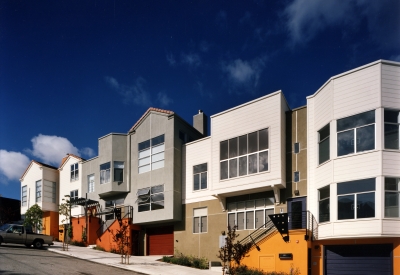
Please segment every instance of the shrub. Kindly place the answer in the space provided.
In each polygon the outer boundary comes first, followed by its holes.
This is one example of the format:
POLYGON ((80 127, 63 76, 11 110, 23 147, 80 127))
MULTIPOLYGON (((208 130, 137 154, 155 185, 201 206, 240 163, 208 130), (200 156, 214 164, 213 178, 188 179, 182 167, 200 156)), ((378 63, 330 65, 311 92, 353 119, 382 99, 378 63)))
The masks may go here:
POLYGON ((103 247, 99 246, 94 246, 93 249, 101 251, 105 251, 105 249, 103 247))
POLYGON ((208 269, 208 262, 207 258, 201 257, 192 256, 188 256, 178 252, 176 252, 176 255, 172 257, 164 256, 163 255, 162 261, 165 262, 169 263, 174 264, 201 269, 208 269))
POLYGON ((291 272, 276 271, 270 272, 265 272, 261 270, 254 268, 250 268, 246 266, 242 265, 236 267, 232 267, 231 272, 231 274, 240 275, 300 275, 300 272, 298 268, 294 268, 292 265, 291 272))
POLYGON ((68 242, 72 245, 83 247, 85 247, 86 246, 84 242, 82 241, 73 241, 75 240, 68 242))

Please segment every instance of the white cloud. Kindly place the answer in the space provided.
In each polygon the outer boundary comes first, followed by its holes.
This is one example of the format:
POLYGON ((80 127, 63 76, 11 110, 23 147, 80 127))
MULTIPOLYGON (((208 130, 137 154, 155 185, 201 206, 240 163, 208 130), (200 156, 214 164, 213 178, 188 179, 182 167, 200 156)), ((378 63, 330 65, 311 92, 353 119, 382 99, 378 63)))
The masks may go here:
POLYGON ((86 147, 79 150, 79 152, 80 152, 82 156, 84 156, 88 158, 91 158, 95 156, 96 155, 95 151, 92 148, 86 147))
POLYGON ((167 54, 166 58, 168 63, 169 63, 169 65, 173 66, 177 63, 176 62, 174 55, 172 53, 168 53, 170 54, 167 54))
POLYGON ((157 97, 158 103, 159 101, 162 106, 167 106, 172 103, 173 103, 173 100, 167 96, 168 95, 164 92, 159 92, 158 95, 158 99, 157 97))
POLYGON ((133 104, 147 107, 151 105, 150 95, 145 88, 146 81, 143 77, 138 77, 135 81, 135 83, 131 86, 120 84, 115 78, 107 76, 105 79, 108 84, 120 94, 123 98, 123 102, 126 104, 133 104))
POLYGON ((239 59, 234 60, 228 63, 222 64, 222 69, 227 75, 230 82, 230 85, 233 90, 237 90, 239 88, 245 88, 251 92, 256 87, 257 87, 260 76, 265 66, 266 57, 261 57, 250 61, 239 59))
POLYGON ((199 55, 194 53, 190 53, 188 54, 182 53, 181 56, 181 62, 184 64, 186 64, 192 67, 197 67, 201 65, 201 60, 199 55))
POLYGON ((0 183, 7 184, 7 180, 11 181, 14 180, 19 180, 25 170, 30 162, 28 157, 21 153, 12 151, 0 150, 0 179, 1 177, 0 183))
POLYGON ((399 0, 381 0, 377 1, 357 0, 348 0, 344 1, 330 0, 293 0, 285 9, 283 14, 286 19, 286 26, 291 38, 293 44, 303 44, 308 42, 314 38, 318 33, 329 27, 333 27, 337 26, 342 27, 344 33, 350 31, 352 34, 362 27, 362 21, 365 20, 369 35, 368 39, 384 47, 396 47, 400 41, 400 35, 398 35, 400 28, 399 12, 400 4, 399 0))
POLYGON ((33 149, 25 150, 41 161, 47 164, 55 165, 55 166, 59 165, 62 159, 65 155, 69 153, 79 155, 79 150, 67 139, 63 137, 56 136, 52 136, 39 134, 39 135, 31 139, 33 149))

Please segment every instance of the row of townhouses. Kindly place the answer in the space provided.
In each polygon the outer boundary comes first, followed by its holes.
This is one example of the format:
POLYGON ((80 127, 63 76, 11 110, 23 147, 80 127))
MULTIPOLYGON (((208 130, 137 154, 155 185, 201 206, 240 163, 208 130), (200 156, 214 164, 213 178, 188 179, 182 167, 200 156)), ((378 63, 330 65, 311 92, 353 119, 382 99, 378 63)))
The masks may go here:
POLYGON ((96 244, 108 250, 114 248, 111 232, 119 227, 118 220, 129 222, 131 255, 169 255, 177 251, 185 254, 206 257, 211 261, 217 261, 217 252, 223 242, 228 225, 237 226, 238 239, 245 243, 252 243, 252 247, 243 264, 269 271, 287 271, 292 267, 299 268, 302 274, 344 274, 351 269, 363 274, 397 274, 400 268, 400 63, 380 60, 331 78, 307 98, 307 105, 296 109, 290 108, 282 92, 278 91, 211 116, 209 120, 201 110, 195 115, 192 126, 172 111, 149 108, 127 133, 111 133, 98 139, 98 156, 88 160, 69 154, 62 161, 60 167, 53 167, 33 160, 21 178, 21 215, 36 202, 44 209, 43 232, 59 239, 64 238, 63 224, 72 224, 74 241, 85 237, 88 244, 96 244), (58 215, 58 207, 66 195, 71 197, 73 218, 69 221, 58 215))

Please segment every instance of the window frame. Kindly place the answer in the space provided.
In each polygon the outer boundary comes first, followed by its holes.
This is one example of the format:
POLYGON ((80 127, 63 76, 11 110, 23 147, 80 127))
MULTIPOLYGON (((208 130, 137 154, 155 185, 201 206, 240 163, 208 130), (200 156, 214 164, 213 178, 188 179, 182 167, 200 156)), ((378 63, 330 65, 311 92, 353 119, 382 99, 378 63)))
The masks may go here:
POLYGON ((219 180, 222 181, 241 177, 245 176, 258 174, 266 172, 270 172, 270 129, 268 127, 248 133, 228 139, 220 141, 219 151, 220 153, 219 161, 220 165, 219 169, 220 173, 219 180), (266 142, 260 142, 260 135, 265 133, 262 132, 266 130, 266 142), (241 164, 246 164, 246 169, 245 174, 242 167, 241 164), (241 147, 241 140, 246 143, 247 146, 241 147), (260 167, 267 165, 267 169, 261 171, 260 167), (261 159, 267 162, 261 163, 261 159), (265 148, 260 148, 260 146, 267 147, 265 148), (244 141, 243 137, 247 137, 244 141), (267 155, 265 159, 264 153, 267 155))
POLYGON ((384 111, 384 125, 383 129, 384 133, 384 139, 383 137, 384 143, 384 149, 389 150, 400 150, 400 110, 385 108, 384 111), (390 125, 397 126, 397 132, 398 130, 397 137, 397 148, 387 148, 386 145, 386 125, 390 125), (386 116, 386 112, 398 112, 398 122, 387 121, 389 120, 386 116))
POLYGON ((376 117, 375 110, 369 110, 371 111, 367 111, 350 116, 339 119, 336 122, 337 128, 338 130, 338 122, 347 119, 364 114, 366 114, 370 112, 374 114, 374 122, 372 123, 368 123, 351 127, 336 131, 337 156, 340 157, 357 154, 374 150, 376 149, 376 138, 377 132, 376 134, 377 129, 376 124, 376 117), (358 141, 357 134, 358 130, 364 128, 368 127, 373 125, 374 127, 373 135, 374 139, 373 141, 374 145, 372 149, 357 151, 357 147, 358 141), (353 138, 354 139, 350 140, 353 144, 353 150, 352 152, 343 154, 339 154, 339 135, 346 133, 346 132, 350 133, 351 131, 353 134, 353 138))
POLYGON ((74 200, 78 198, 79 198, 79 190, 77 189, 73 189, 75 190, 71 190, 70 193, 70 201, 74 200))
POLYGON ((39 180, 35 182, 35 201, 36 203, 41 202, 43 195, 42 197, 42 193, 43 185, 42 180, 39 180))
POLYGON ((165 186, 166 185, 162 184, 160 185, 156 185, 149 187, 138 189, 137 193, 136 194, 137 200, 136 200, 138 212, 143 212, 154 211, 158 210, 165 209, 165 186), (159 188, 163 190, 162 191, 158 191, 155 189, 159 188), (162 197, 162 201, 160 199, 155 197, 162 197), (157 199, 157 201, 154 200, 157 199), (156 191, 158 192, 153 192, 156 191))
POLYGON ((318 164, 320 165, 330 160, 330 123, 328 123, 317 131, 318 135, 318 164), (321 161, 321 149, 322 145, 326 142, 328 143, 328 154, 327 159, 322 159, 321 161), (328 135, 326 136, 321 139, 321 134, 326 128, 328 131, 328 135))
POLYGON ((123 161, 113 161, 113 181, 116 182, 124 182, 124 176, 125 162, 123 161), (116 172, 118 171, 122 171, 120 172, 122 175, 122 179, 120 180, 115 177, 117 176, 115 175, 120 174, 116 172), (119 167, 117 169, 116 166, 121 165, 122 163, 122 168, 119 167))
POLYGON ((111 182, 111 162, 106 162, 100 165, 100 184, 106 184, 111 182), (108 168, 107 166, 108 164, 108 168), (103 169, 102 167, 103 165, 103 169), (108 174, 108 178, 107 176, 108 174))
POLYGON ((87 174, 87 178, 88 186, 87 184, 88 189, 88 193, 92 193, 95 192, 95 174, 93 173, 88 175, 87 174), (91 183, 90 178, 91 177, 93 177, 93 181, 91 183), (92 185, 92 189, 91 187, 92 185))
POLYGON ((296 182, 300 182, 300 171, 294 171, 293 178, 293 182, 298 183, 296 182), (296 173, 297 175, 297 180, 296 177, 296 173))
POLYGON ((385 177, 384 180, 384 218, 400 218, 400 178, 398 177, 385 177), (395 197, 397 201, 397 209, 394 210, 397 211, 397 216, 391 216, 387 215, 387 209, 388 199, 387 195, 389 195, 389 194, 393 195, 397 195, 395 197), (394 179, 396 182, 397 187, 394 188, 398 190, 388 189, 387 186, 387 179, 394 179))
POLYGON ((77 163, 71 164, 70 167, 70 182, 75 181, 79 179, 79 166, 78 161, 77 163))
POLYGON ((294 154, 298 154, 299 153, 301 149, 300 148, 300 143, 299 142, 295 142, 293 146, 295 146, 293 148, 294 154))
POLYGON ((21 187, 21 206, 27 206, 27 192, 28 190, 27 185, 25 185, 21 187), (25 191, 25 196, 24 194, 25 191))
POLYGON ((193 209, 193 228, 192 233, 195 234, 201 234, 208 233, 208 209, 207 207, 203 207, 203 208, 199 208, 193 209), (207 214, 203 213, 203 215, 197 215, 195 214, 196 210, 203 210, 204 213, 204 208, 207 214), (203 228, 204 220, 206 225, 205 228, 203 228), (196 219, 197 221, 197 226, 196 225, 196 219), (197 228, 197 232, 196 233, 196 228, 197 228))
POLYGON ((208 163, 206 162, 207 163, 203 163, 196 165, 193 166, 193 191, 199 191, 208 189, 208 163), (206 170, 202 171, 195 172, 195 170, 198 166, 199 169, 202 169, 199 167, 203 165, 205 165, 206 170), (198 188, 197 190, 195 187, 195 178, 198 177, 198 183, 199 181, 198 188), (202 187, 203 185, 202 177, 205 173, 205 187, 202 187))
POLYGON ((324 187, 318 189, 318 211, 319 215, 318 216, 318 222, 320 223, 329 222, 330 220, 330 185, 328 185, 324 187), (328 207, 327 213, 324 213, 325 215, 327 214, 327 219, 322 220, 321 217, 322 216, 321 211, 321 205, 322 207, 324 202, 325 204, 327 201, 327 209, 328 207), (325 191, 323 190, 328 190, 328 196, 321 198, 321 191, 325 191))
POLYGON ((142 174, 151 171, 159 169, 165 167, 165 134, 160 135, 144 141, 139 143, 138 144, 138 174, 142 174), (153 152, 153 149, 160 147, 160 149, 162 145, 162 149, 159 151, 153 152), (145 164, 140 164, 140 162, 144 160, 148 158, 148 162, 144 163, 145 164), (148 150, 149 151, 148 155, 143 155, 141 158, 141 153, 143 153, 147 151, 148 150), (162 162, 162 166, 160 166, 155 168, 155 164, 160 163, 162 162), (159 156, 157 155, 162 155, 162 158, 158 159, 157 160, 155 156, 159 156), (142 170, 141 172, 141 168, 147 167, 148 165, 148 170, 142 170), (156 139, 161 139, 162 137, 162 142, 160 142, 156 139), (140 147, 142 146, 143 148, 140 147))

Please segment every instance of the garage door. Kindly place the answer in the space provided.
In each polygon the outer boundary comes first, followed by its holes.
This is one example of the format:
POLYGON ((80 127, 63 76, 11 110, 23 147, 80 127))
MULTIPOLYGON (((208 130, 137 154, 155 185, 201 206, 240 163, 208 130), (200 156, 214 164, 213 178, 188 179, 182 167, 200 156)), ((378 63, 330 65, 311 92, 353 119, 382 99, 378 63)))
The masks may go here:
POLYGON ((152 228, 147 229, 147 251, 148 251, 147 255, 173 255, 174 251, 173 234, 173 226, 164 227, 152 228))
POLYGON ((378 274, 383 275, 393 275, 393 263, 392 256, 393 244, 377 244, 375 245, 366 245, 326 246, 325 255, 325 275, 342 275, 346 274, 357 275, 374 275, 378 274))

